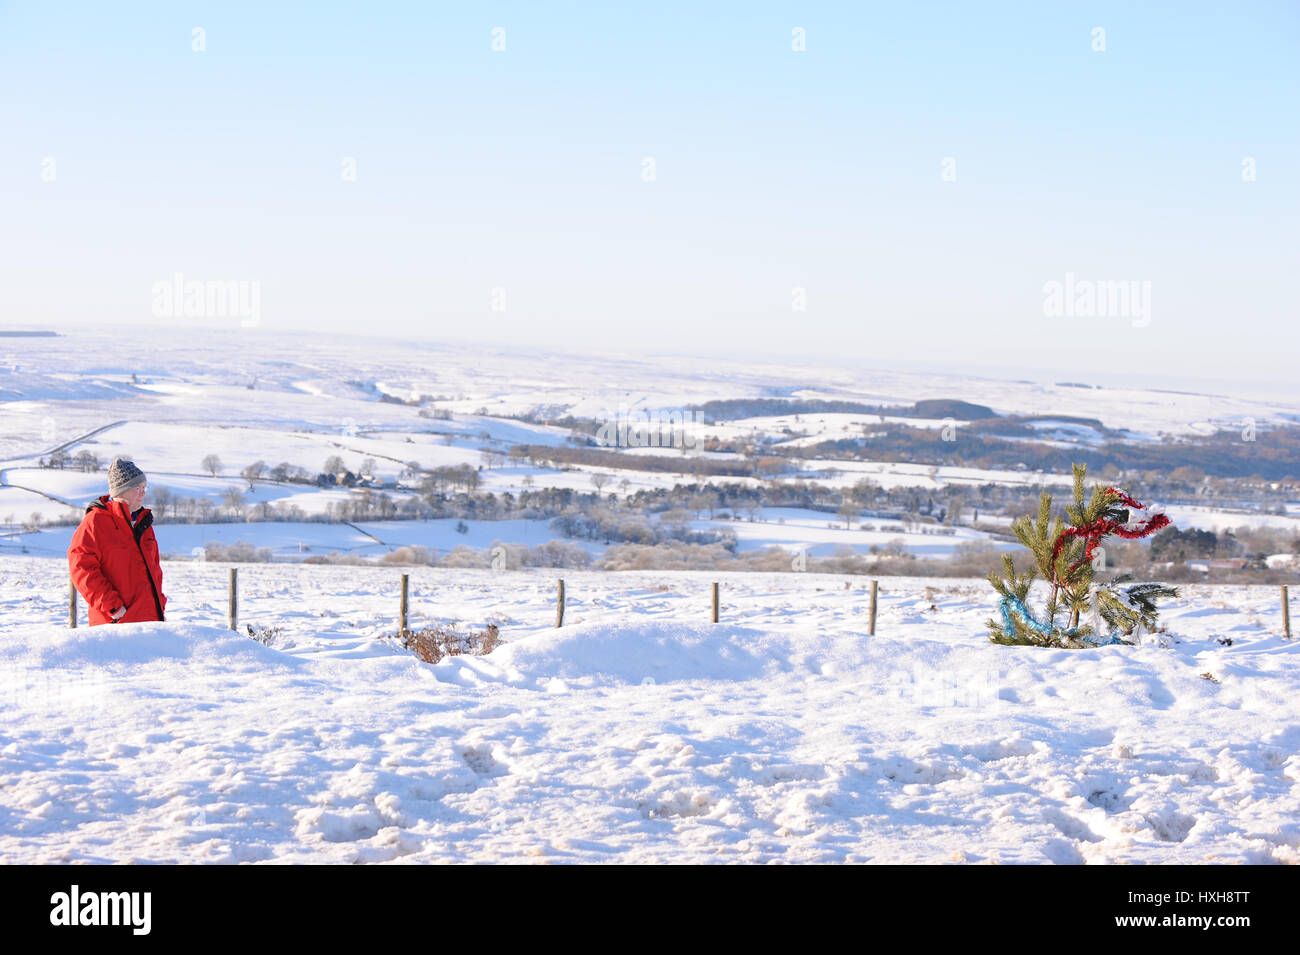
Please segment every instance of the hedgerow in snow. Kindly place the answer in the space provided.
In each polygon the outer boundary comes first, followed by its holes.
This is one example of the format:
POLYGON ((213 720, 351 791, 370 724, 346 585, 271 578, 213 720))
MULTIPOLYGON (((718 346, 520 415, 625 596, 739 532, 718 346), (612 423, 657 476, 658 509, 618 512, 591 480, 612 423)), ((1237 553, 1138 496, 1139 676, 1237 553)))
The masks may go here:
POLYGON ((1132 642, 1126 639, 1141 627, 1154 628, 1158 613, 1157 599, 1178 596, 1178 589, 1155 583, 1127 584, 1132 576, 1121 573, 1105 584, 1095 582, 1094 554, 1103 539, 1113 534, 1130 540, 1146 537, 1171 523, 1167 516, 1157 513, 1143 520, 1133 520, 1131 510, 1144 511, 1146 507, 1116 488, 1094 485, 1090 499, 1084 500, 1085 465, 1073 464, 1074 504, 1065 508, 1068 525, 1058 516, 1052 520, 1052 495, 1042 492, 1037 519, 1022 515, 1010 525, 1019 540, 1031 552, 1036 566, 1023 575, 1016 574, 1012 556, 1003 554, 1004 573, 991 572, 988 579, 1000 596, 998 605, 1001 621, 988 620, 991 641, 1002 644, 1073 648, 1132 642), (1051 585, 1042 619, 1035 617, 1026 602, 1035 577, 1040 574, 1051 585), (1091 608, 1091 623, 1082 619, 1091 608))

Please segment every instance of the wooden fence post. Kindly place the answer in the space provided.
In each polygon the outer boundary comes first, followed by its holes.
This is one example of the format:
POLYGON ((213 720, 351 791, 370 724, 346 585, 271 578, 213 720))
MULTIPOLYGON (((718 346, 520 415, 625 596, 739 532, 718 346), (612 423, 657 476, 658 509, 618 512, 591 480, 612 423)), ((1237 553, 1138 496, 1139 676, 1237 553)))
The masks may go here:
POLYGON ((557 607, 555 627, 558 628, 562 627, 565 609, 565 583, 563 579, 557 579, 557 607))
POLYGON ((871 582, 870 594, 869 617, 869 635, 875 635, 877 612, 878 581, 873 579, 871 582))
POLYGON ((401 583, 399 613, 399 634, 405 634, 408 630, 409 590, 409 574, 403 573, 401 576, 401 583))
POLYGON ((712 582, 712 623, 719 623, 719 582, 712 582))
POLYGON ((78 606, 77 605, 77 592, 71 576, 69 576, 69 627, 75 629, 77 625, 78 606))
POLYGON ((1287 585, 1281 585, 1282 615, 1284 634, 1287 639, 1291 639, 1291 634, 1289 612, 1289 598, 1287 585))
POLYGON ((228 619, 229 629, 237 633, 238 605, 237 568, 231 567, 229 571, 228 604, 229 603, 228 619))

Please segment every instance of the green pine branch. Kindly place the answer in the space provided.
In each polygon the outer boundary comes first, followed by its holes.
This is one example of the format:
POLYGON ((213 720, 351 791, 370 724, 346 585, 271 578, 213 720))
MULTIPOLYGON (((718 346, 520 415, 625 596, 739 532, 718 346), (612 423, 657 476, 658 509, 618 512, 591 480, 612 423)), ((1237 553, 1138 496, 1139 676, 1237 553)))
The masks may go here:
POLYGON ((1154 583, 1137 584, 1121 589, 1117 585, 1131 578, 1123 574, 1106 584, 1096 584, 1093 562, 1085 559, 1087 540, 1077 537, 1066 538, 1054 560, 1053 551, 1066 526, 1091 526, 1105 516, 1124 521, 1127 512, 1118 505, 1119 497, 1097 482, 1085 493, 1086 465, 1077 463, 1072 466, 1073 502, 1063 507, 1069 525, 1059 516, 1052 518, 1052 494, 1041 492, 1037 517, 1020 516, 1010 526, 1017 539, 1030 553, 1034 564, 1025 575, 1017 575, 1011 555, 1003 554, 1004 573, 990 572, 989 582, 1002 597, 1012 596, 1027 605, 1028 592, 1037 574, 1050 584, 1044 623, 1050 628, 1048 633, 1039 633, 1012 614, 1010 634, 1000 621, 988 620, 991 641, 1001 644, 1070 647, 1089 646, 1085 638, 1096 636, 1096 627, 1090 622, 1095 598, 1097 623, 1104 620, 1110 630, 1128 637, 1140 624, 1153 630, 1158 613, 1157 600, 1178 595, 1177 589, 1154 583), (1058 629, 1056 616, 1063 611, 1068 614, 1064 626, 1058 629))

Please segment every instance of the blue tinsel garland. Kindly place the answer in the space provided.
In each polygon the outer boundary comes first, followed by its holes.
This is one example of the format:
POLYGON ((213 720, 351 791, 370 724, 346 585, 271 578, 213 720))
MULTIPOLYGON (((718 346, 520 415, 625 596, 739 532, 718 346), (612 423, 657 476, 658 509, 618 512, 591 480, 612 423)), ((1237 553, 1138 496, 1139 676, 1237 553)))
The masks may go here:
POLYGON ((1004 626, 1003 634, 1010 638, 1014 638, 1016 631, 1011 615, 1013 609, 1018 613, 1024 625, 1040 635, 1050 636, 1057 632, 1062 636, 1096 646, 1119 644, 1125 642, 1117 636, 1118 628, 1113 627, 1104 640, 1100 635, 1088 636, 1080 636, 1077 628, 1058 631, 1052 625, 1042 623, 1035 619, 1024 603, 1014 596, 1004 596, 998 603, 1004 626))

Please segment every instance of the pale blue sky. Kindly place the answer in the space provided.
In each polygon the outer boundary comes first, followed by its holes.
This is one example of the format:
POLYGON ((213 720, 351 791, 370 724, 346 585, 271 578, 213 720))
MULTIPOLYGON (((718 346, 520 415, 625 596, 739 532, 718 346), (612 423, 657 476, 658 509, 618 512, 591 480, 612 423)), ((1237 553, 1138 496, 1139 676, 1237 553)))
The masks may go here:
POLYGON ((543 343, 560 349, 792 355, 873 361, 900 355, 947 365, 1065 367, 1073 362, 1134 375, 1151 363, 1205 378, 1293 378, 1300 342, 1296 326, 1300 6, 1293 3, 788 3, 525 4, 0 3, 0 321, 7 325, 186 322, 151 315, 152 284, 180 272, 188 279, 261 282, 261 326, 543 343), (1076 279, 1151 282, 1150 319, 1044 316, 1043 284, 1076 279), (806 288, 807 311, 792 311, 792 288, 806 288), (492 288, 505 289, 506 312, 492 312, 492 288), (1257 181, 1242 181, 1243 157, 1255 160, 1257 181), (940 178, 944 157, 955 159, 956 182, 940 178), (344 158, 356 159, 356 182, 340 177, 344 158), (805 29, 806 51, 791 50, 793 28, 805 29), (505 51, 492 51, 493 27, 505 28, 505 51), (205 51, 192 50, 192 28, 204 28, 205 51), (1105 29, 1105 52, 1092 50, 1094 27, 1105 29), (654 159, 655 181, 641 178, 646 156, 654 159))

